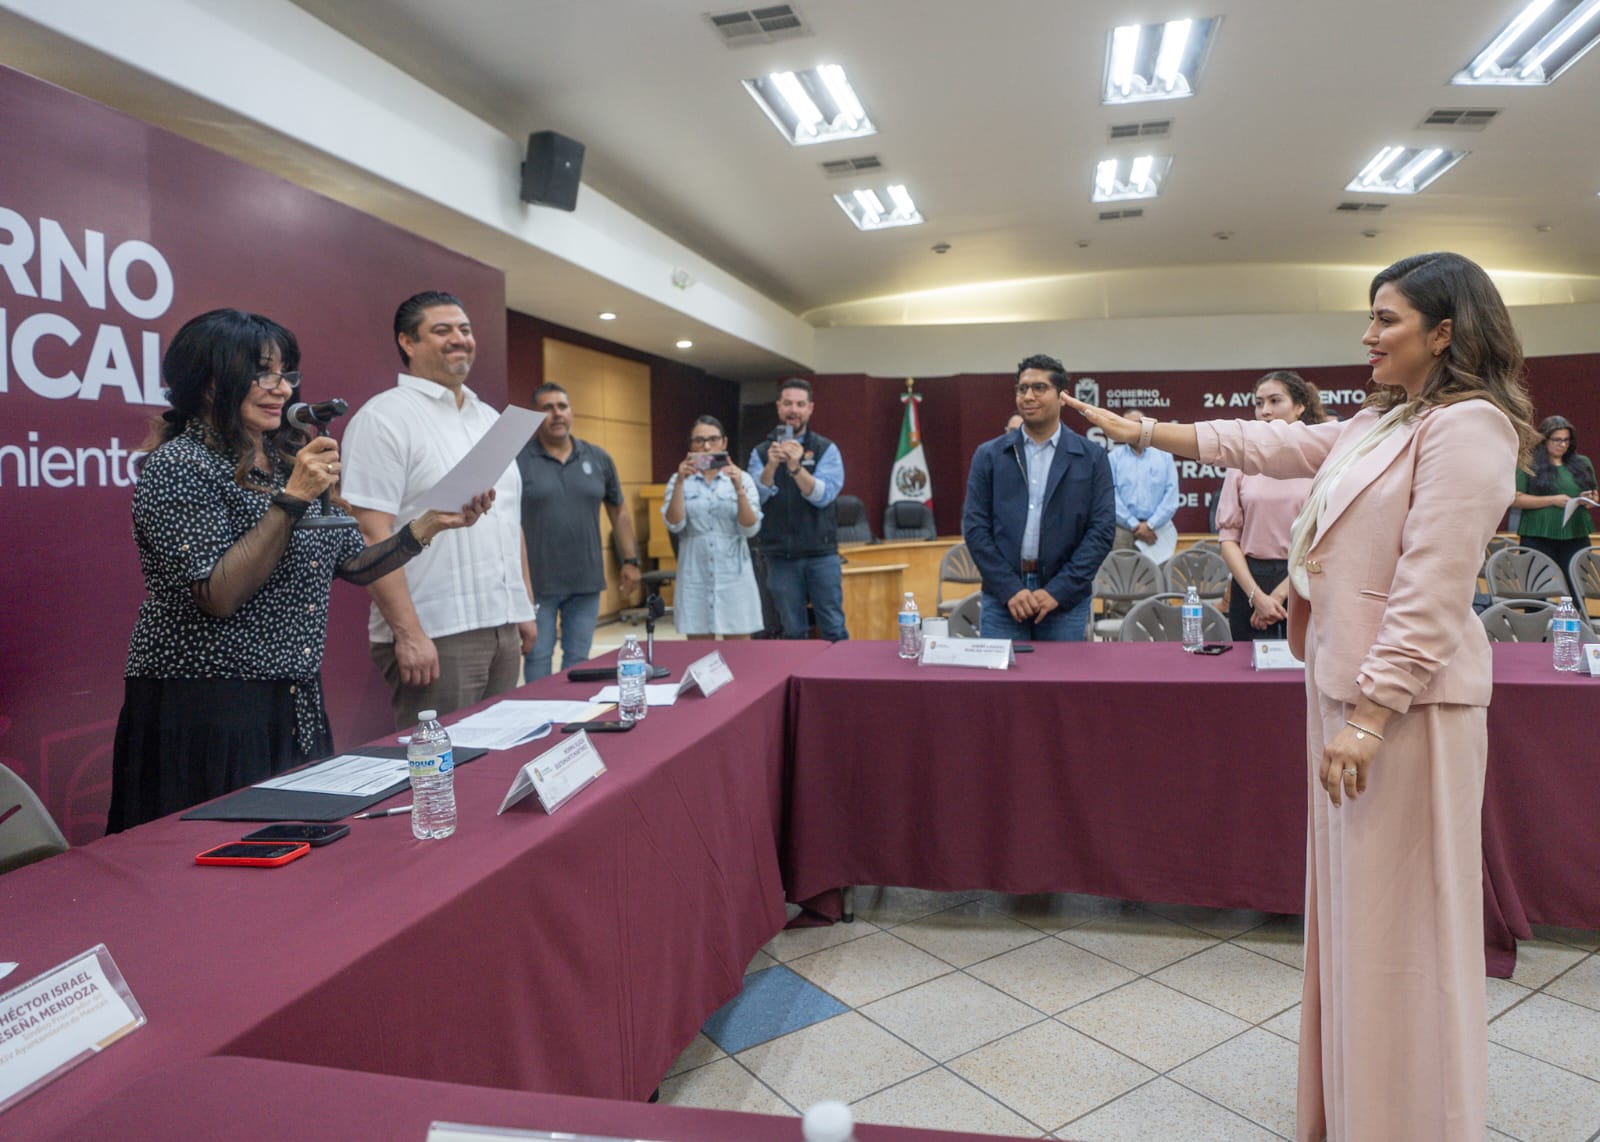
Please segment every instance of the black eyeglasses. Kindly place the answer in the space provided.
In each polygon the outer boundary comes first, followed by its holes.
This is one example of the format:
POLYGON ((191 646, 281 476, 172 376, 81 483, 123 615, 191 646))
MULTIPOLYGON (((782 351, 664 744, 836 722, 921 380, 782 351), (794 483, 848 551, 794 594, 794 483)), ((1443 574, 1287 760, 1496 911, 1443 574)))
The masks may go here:
POLYGON ((715 445, 721 442, 725 438, 721 435, 714 436, 698 436, 689 438, 691 446, 700 446, 707 447, 715 445))
POLYGON ((299 388, 302 376, 300 371, 276 372, 267 370, 258 373, 252 379, 253 384, 264 390, 269 391, 277 389, 282 382, 287 382, 291 388, 299 388))
POLYGON ((1036 382, 1032 383, 1019 383, 1015 386, 1015 390, 1018 395, 1030 394, 1043 395, 1054 390, 1054 384, 1047 382, 1036 382))

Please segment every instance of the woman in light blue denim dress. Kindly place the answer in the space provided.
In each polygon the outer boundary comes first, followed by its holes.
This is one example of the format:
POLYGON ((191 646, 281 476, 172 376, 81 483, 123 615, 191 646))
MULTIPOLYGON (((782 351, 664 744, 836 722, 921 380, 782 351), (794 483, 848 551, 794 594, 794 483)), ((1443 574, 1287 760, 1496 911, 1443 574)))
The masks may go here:
POLYGON ((702 415, 691 428, 689 452, 668 484, 661 512, 669 531, 679 538, 677 575, 674 584, 674 616, 678 631, 691 639, 746 638, 763 627, 762 607, 747 541, 759 531, 761 514, 755 481, 730 460, 725 430, 716 418, 702 415))

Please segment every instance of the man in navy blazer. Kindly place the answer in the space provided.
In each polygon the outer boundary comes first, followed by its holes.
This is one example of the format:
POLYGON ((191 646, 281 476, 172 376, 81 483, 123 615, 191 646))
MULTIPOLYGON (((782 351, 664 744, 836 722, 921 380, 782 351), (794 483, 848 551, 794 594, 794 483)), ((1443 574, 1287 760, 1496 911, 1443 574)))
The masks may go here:
POLYGON ((1114 487, 1106 450, 1072 431, 1061 422, 1062 396, 1068 381, 1063 365, 1051 357, 1036 354, 1018 364, 1015 404, 1024 424, 978 447, 970 467, 962 528, 967 547, 982 576, 981 632, 984 637, 1082 642, 1087 636, 1095 575, 1115 535, 1114 487))

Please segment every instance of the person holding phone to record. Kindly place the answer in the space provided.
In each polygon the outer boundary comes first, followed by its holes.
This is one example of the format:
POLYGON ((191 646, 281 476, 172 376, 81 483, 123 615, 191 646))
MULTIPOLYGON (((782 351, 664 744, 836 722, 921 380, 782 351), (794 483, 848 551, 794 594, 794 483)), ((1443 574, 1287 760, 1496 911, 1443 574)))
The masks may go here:
POLYGON ((678 539, 674 607, 677 630, 691 639, 746 638, 763 626, 761 602, 748 542, 760 529, 762 516, 755 480, 731 462, 725 428, 714 416, 699 416, 689 434, 689 451, 668 484, 661 512, 668 529, 678 539))

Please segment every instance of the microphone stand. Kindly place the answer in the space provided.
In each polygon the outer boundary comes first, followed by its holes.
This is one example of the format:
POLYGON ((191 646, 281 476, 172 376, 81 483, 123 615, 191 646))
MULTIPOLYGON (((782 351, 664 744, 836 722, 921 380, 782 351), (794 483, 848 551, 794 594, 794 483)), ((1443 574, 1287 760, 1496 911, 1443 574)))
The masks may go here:
POLYGON ((647 676, 652 679, 665 678, 671 676, 668 667, 655 665, 653 658, 655 635, 655 620, 665 614, 665 605, 660 595, 652 590, 646 599, 645 616, 647 676))

